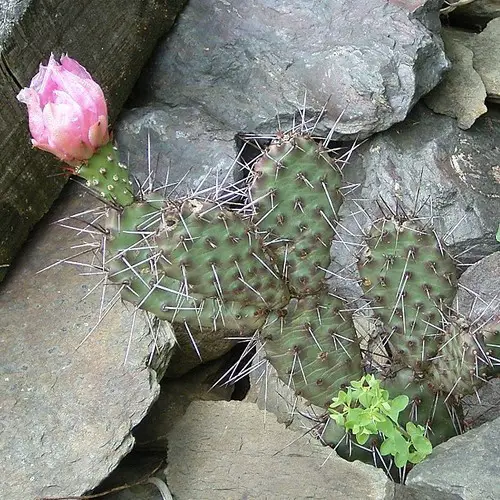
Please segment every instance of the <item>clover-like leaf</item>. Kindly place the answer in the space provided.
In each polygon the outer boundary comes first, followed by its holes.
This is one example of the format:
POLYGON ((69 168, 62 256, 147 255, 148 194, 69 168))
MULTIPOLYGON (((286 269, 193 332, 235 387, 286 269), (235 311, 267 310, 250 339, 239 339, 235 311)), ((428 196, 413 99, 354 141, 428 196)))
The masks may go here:
POLYGON ((378 430, 382 432, 386 437, 391 437, 395 432, 399 432, 395 426, 393 422, 385 418, 384 420, 378 422, 377 425, 378 430))
POLYGON ((345 418, 343 414, 338 412, 330 412, 330 416, 338 425, 343 427, 345 423, 345 418))
POLYGON ((425 428, 420 425, 416 425, 412 422, 407 422, 406 426, 406 430, 410 437, 417 436, 421 436, 425 435, 425 428))
POLYGON ((410 456, 408 449, 407 449, 403 451, 397 451, 394 456, 394 461, 396 466, 400 468, 405 466, 408 463, 410 456))
POLYGON ((365 444, 371 436, 384 435, 384 440, 380 447, 380 452, 383 456, 391 454, 397 467, 404 467, 408 462, 417 463, 423 460, 432 450, 432 445, 426 437, 424 428, 411 422, 407 422, 404 429, 398 422, 400 413, 408 406, 409 398, 403 394, 391 400, 388 391, 382 388, 379 380, 372 375, 367 375, 356 381, 352 381, 346 391, 339 391, 338 397, 334 398, 329 408, 331 418, 353 434, 360 445, 365 444))
POLYGON ((396 448, 394 436, 391 436, 384 440, 380 447, 380 451, 381 455, 385 456, 388 455, 394 455, 396 452, 396 448))
POLYGON ((410 452, 408 459, 408 461, 414 464, 416 464, 421 462, 428 456, 417 452, 410 452))
POLYGON ((411 439, 411 443, 417 452, 426 456, 429 455, 432 451, 432 445, 428 439, 426 437, 422 436, 412 436, 411 439))
POLYGON ((361 405, 367 408, 371 406, 373 398, 373 395, 368 392, 362 392, 358 395, 358 399, 361 405))
POLYGON ((407 395, 400 395, 395 398, 391 400, 391 406, 394 411, 396 411, 400 412, 405 409, 408 405, 409 401, 409 399, 407 395))
POLYGON ((371 433, 364 431, 357 434, 356 435, 356 439, 358 443, 358 444, 363 445, 367 442, 371 434, 371 433))

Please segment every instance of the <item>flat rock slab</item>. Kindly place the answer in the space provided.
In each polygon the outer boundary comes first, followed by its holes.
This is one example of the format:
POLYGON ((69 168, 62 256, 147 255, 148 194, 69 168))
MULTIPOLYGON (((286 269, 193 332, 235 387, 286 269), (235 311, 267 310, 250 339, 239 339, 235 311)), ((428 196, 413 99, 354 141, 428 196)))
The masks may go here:
POLYGON ((401 499, 422 500, 498 500, 500 496, 500 462, 498 458, 500 454, 500 418, 460 436, 455 437, 435 448, 430 456, 409 473, 407 484, 410 495, 401 497, 401 499))
MULTIPOLYGON (((80 276, 77 267, 62 264, 37 275, 39 270, 63 258, 81 252, 81 247, 71 250, 70 245, 81 245, 83 237, 49 222, 91 207, 88 197, 83 198, 72 191, 39 226, 7 279, 0 287, 0 433, 0 489, 2 500, 25 500, 40 496, 80 495, 99 484, 130 450, 135 442, 130 430, 142 420, 159 393, 156 372, 148 365, 154 348, 156 353, 156 367, 164 364, 173 343, 171 331, 163 327, 155 340, 140 314, 134 320, 132 312, 119 303, 113 308, 82 346, 76 349, 98 320, 101 297, 99 291, 81 300, 102 277, 98 275, 80 276)), ((96 273, 94 268, 81 268, 84 272, 96 273)))
POLYGON ((286 499, 340 499, 361 500, 392 499, 394 486, 381 471, 359 462, 349 463, 337 457, 332 451, 309 439, 301 433, 292 431, 277 423, 274 415, 261 411, 253 404, 237 402, 205 402, 192 402, 183 420, 169 433, 169 446, 168 467, 166 472, 168 484, 173 496, 178 500, 286 499))
POLYGON ((341 136, 363 137, 388 128, 396 122, 403 120, 413 105, 436 85, 449 65, 438 33, 440 0, 373 0, 369 2, 361 0, 317 1, 310 5, 300 0, 269 2, 265 0, 191 0, 180 16, 177 24, 165 41, 161 44, 135 92, 137 105, 158 101, 169 106, 201 105, 209 116, 224 123, 232 131, 268 132, 278 127, 277 114, 284 129, 290 126, 298 106, 302 107, 306 93, 306 119, 314 120, 325 105, 328 117, 317 130, 324 133, 341 117, 334 130, 341 136))

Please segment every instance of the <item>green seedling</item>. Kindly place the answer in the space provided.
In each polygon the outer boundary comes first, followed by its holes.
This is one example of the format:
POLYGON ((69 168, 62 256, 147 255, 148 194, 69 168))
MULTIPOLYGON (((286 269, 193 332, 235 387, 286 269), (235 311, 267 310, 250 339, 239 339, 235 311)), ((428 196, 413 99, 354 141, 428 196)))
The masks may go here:
POLYGON ((365 375, 358 381, 352 381, 346 391, 341 390, 333 400, 329 408, 330 417, 339 425, 355 436, 358 444, 363 445, 372 437, 383 436, 383 441, 379 449, 382 455, 393 455, 396 467, 403 467, 409 462, 415 464, 420 462, 433 451, 430 441, 425 437, 425 428, 408 421, 404 427, 398 422, 400 412, 408 406, 409 398, 405 395, 400 395, 393 399, 389 399, 389 392, 381 387, 380 381, 372 375, 365 375))

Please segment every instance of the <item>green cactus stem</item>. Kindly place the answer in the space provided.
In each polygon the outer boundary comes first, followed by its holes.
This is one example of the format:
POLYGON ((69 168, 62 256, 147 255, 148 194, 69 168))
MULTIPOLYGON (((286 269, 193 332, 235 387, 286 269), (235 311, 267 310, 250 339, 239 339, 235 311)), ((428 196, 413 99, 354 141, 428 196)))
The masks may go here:
POLYGON ((468 322, 461 318, 451 317, 444 327, 446 332, 443 342, 428 369, 427 378, 434 390, 438 390, 447 395, 452 394, 457 398, 461 398, 466 395, 474 394, 477 388, 484 384, 484 381, 497 374, 499 370, 499 363, 493 352, 492 345, 487 345, 491 339, 491 330, 471 327, 468 322))
POLYGON ((166 202, 162 214, 162 221, 156 236, 156 243, 161 254, 157 265, 165 274, 180 281, 185 282, 190 291, 208 298, 216 297, 223 301, 236 301, 244 305, 253 305, 270 309, 281 308, 289 302, 289 292, 261 238, 250 225, 237 214, 214 203, 189 198, 180 204, 166 202))
POLYGON ((118 150, 109 143, 102 147, 88 160, 75 168, 75 174, 86 180, 86 185, 100 197, 104 200, 118 207, 124 207, 132 204, 135 200, 132 188, 132 183, 129 177, 127 166, 120 162, 118 158, 118 150))
POLYGON ((287 308, 271 313, 261 332, 267 357, 277 371, 280 378, 295 389, 296 394, 302 396, 312 403, 325 408, 329 406, 332 398, 340 388, 361 377, 362 373, 360 348, 350 314, 343 311, 344 305, 342 301, 323 291, 316 295, 292 300, 287 308))

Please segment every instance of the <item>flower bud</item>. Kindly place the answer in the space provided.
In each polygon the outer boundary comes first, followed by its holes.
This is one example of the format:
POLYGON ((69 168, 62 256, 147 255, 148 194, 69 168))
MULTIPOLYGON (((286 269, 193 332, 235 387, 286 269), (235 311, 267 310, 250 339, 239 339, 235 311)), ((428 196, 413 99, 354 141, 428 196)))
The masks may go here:
POLYGON ((91 157, 97 149, 109 142, 107 107, 102 89, 79 63, 64 54, 58 63, 52 53, 47 66, 40 65, 39 71, 33 78, 29 87, 21 90, 16 98, 28 106, 29 124, 33 146, 52 153, 62 160, 74 166, 91 157))

